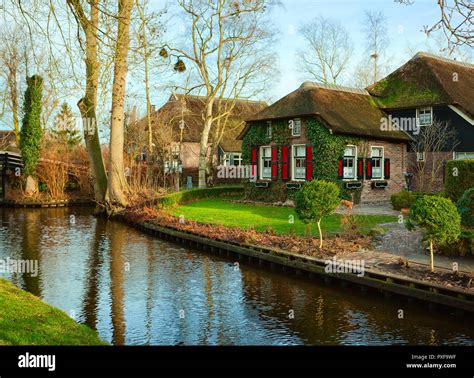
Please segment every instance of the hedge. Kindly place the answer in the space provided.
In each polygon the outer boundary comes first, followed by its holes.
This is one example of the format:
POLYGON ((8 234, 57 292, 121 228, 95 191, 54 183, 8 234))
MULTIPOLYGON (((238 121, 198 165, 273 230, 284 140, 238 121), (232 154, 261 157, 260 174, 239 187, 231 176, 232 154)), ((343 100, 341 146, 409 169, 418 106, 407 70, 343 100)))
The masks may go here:
POLYGON ((446 196, 456 202, 463 194, 468 189, 474 187, 474 159, 466 159, 464 160, 451 160, 446 163, 445 187, 446 196))
POLYGON ((410 208, 413 203, 420 197, 426 195, 435 196, 439 196, 443 197, 445 193, 438 193, 416 192, 409 192, 405 190, 401 190, 403 191, 391 195, 391 200, 392 206, 394 210, 400 210, 403 208, 410 208))
POLYGON ((228 196, 243 195, 245 189, 241 186, 218 186, 210 188, 198 188, 186 190, 181 191, 172 193, 164 196, 159 199, 158 204, 159 207, 171 207, 176 206, 198 200, 202 199, 224 197, 228 196))
POLYGON ((440 254, 448 256, 474 256, 474 231, 463 230, 460 237, 459 241, 455 243, 442 246, 438 247, 440 254))

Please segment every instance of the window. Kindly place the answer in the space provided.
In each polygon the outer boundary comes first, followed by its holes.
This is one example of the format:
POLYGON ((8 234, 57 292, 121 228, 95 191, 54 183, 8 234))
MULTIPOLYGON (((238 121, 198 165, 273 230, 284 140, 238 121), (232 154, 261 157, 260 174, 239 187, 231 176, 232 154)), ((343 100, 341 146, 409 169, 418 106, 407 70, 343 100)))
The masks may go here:
POLYGON ((344 152, 343 165, 343 179, 355 179, 356 175, 356 160, 357 148, 354 146, 347 146, 344 152))
POLYGON ((260 154, 260 158, 261 162, 260 167, 260 177, 263 179, 271 179, 271 147, 267 146, 269 147, 261 147, 260 154))
POLYGON ((423 151, 421 152, 417 152, 416 155, 416 160, 419 162, 424 162, 425 160, 425 152, 423 151))
POLYGON ((238 166, 242 165, 242 154, 240 153, 226 153, 225 155, 224 153, 223 165, 226 166, 238 166))
POLYGON ((417 122, 419 126, 430 126, 432 123, 432 107, 424 107, 422 108, 418 108, 416 111, 417 118, 417 122))
POLYGON ((474 152, 454 152, 454 159, 457 160, 470 159, 474 159, 474 152))
POLYGON ((301 134, 301 119, 299 118, 295 118, 297 119, 292 120, 292 136, 300 136, 301 134))
POLYGON ((371 149, 372 167, 372 179, 382 179, 383 177, 383 164, 384 152, 383 147, 372 147, 371 149))
POLYGON ((306 176, 306 145, 294 145, 292 148, 292 158, 293 162, 292 167, 292 180, 304 180, 306 176))
POLYGON ((272 122, 270 121, 267 122, 267 127, 266 134, 268 139, 271 140, 272 136, 272 122))

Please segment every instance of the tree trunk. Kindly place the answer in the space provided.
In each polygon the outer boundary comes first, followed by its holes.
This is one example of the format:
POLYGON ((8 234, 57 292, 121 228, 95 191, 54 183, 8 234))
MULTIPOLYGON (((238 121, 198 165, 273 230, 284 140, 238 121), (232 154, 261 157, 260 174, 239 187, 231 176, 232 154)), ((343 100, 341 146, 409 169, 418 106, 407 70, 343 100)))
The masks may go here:
POLYGON ((434 241, 430 240, 430 268, 431 272, 434 272, 434 257, 433 246, 433 242, 434 241))
MULTIPOLYGON (((204 188, 207 186, 206 179, 207 157, 208 143, 210 131, 212 124, 212 113, 214 98, 209 98, 206 104, 206 111, 203 131, 202 132, 200 144, 199 163, 199 177, 198 184, 199 188, 204 188)), ((210 158, 212 159, 212 155, 210 158)))
POLYGON ((319 247, 321 250, 323 243, 322 232, 320 222, 322 221, 320 220, 319 219, 317 223, 318 227, 319 236, 320 242, 319 247))
POLYGON ((127 188, 127 183, 124 174, 123 154, 124 138, 124 101, 126 90, 127 61, 129 45, 130 18, 133 0, 119 0, 118 5, 118 19, 117 38, 114 62, 114 75, 112 91, 111 125, 110 146, 110 156, 108 189, 106 201, 109 205, 114 204, 121 206, 127 206, 127 201, 125 195, 127 188))
MULTIPOLYGON (((99 20, 98 0, 91 0, 90 20, 82 19, 80 21, 86 36, 86 56, 85 60, 86 66, 86 89, 84 98, 77 103, 83 120, 89 127, 95 128, 89 135, 85 129, 84 131, 85 141, 94 182, 94 194, 96 202, 103 202, 105 198, 107 187, 107 178, 101 150, 96 118, 97 94, 99 71, 99 64, 97 54, 97 32, 99 20)), ((74 2, 73 6, 79 9, 80 5, 74 2)))

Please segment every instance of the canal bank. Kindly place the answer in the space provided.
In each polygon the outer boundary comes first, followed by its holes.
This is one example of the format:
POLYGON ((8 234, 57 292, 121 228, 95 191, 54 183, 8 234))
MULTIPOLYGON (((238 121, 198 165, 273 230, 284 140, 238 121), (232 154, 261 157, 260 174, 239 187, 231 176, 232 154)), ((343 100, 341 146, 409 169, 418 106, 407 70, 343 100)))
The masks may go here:
POLYGON ((0 345, 107 345, 98 336, 96 332, 84 325, 79 324, 73 320, 66 314, 60 310, 46 304, 33 295, 18 288, 9 282, 0 278, 0 345))
POLYGON ((268 265, 273 268, 277 266, 284 272, 290 272, 297 275, 306 274, 311 278, 316 277, 327 283, 333 281, 342 286, 355 285, 363 291, 371 290, 389 297, 395 295, 412 301, 418 300, 432 310, 438 306, 440 310, 447 309, 455 310, 458 315, 474 313, 474 291, 469 289, 463 289, 435 283, 372 269, 364 269, 363 274, 358 271, 339 273, 337 269, 327 269, 333 264, 331 260, 313 257, 287 251, 277 248, 271 248, 254 245, 248 245, 218 238, 212 238, 190 230, 183 230, 173 226, 137 221, 136 216, 125 213, 114 216, 114 219, 124 222, 147 233, 169 241, 180 243, 193 248, 225 256, 235 261, 240 261, 244 259, 248 262, 261 266, 268 265))

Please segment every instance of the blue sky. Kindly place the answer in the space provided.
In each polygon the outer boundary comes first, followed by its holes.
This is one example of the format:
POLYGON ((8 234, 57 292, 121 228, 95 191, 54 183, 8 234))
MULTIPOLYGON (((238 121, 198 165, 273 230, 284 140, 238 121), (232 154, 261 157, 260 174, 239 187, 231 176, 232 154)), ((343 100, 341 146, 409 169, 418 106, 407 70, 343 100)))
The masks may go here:
MULTIPOLYGON (((424 25, 432 25, 438 21, 440 12, 436 0, 415 0, 414 4, 408 6, 392 0, 281 0, 281 6, 274 8, 272 17, 277 36, 274 48, 278 55, 279 74, 275 78, 268 92, 260 98, 271 103, 275 101, 296 89, 306 80, 311 79, 298 70, 297 59, 297 50, 305 46, 304 41, 297 31, 302 24, 320 16, 339 21, 348 31, 354 47, 354 55, 350 65, 349 72, 354 71, 355 67, 362 61, 365 48, 365 37, 363 31, 364 10, 382 11, 387 19, 387 26, 390 42, 387 51, 387 59, 392 70, 396 68, 411 58, 415 51, 427 51, 427 36, 421 31, 424 25)), ((160 107, 169 97, 169 91, 154 91, 153 102, 160 107)), ((440 49, 430 37, 431 52, 436 52, 440 49)), ((160 9, 162 3, 157 1, 152 3, 156 9, 160 9)), ((179 81, 182 77, 175 75, 174 79, 179 81)))
POLYGON ((315 17, 320 16, 337 20, 348 30, 354 45, 355 56, 351 64, 356 65, 361 61, 365 43, 363 29, 364 10, 382 11, 387 19, 387 28, 390 40, 388 52, 390 63, 394 68, 408 60, 411 54, 406 50, 409 45, 418 50, 423 49, 426 41, 426 36, 421 30, 424 25, 433 25, 439 17, 439 9, 435 0, 416 0, 414 4, 409 6, 397 3, 393 0, 286 0, 282 1, 283 6, 275 11, 275 19, 281 32, 278 46, 281 76, 279 83, 275 86, 272 97, 279 98, 295 89, 301 84, 303 78, 294 65, 295 53, 298 48, 304 46, 303 41, 298 34, 299 25, 308 21, 315 17))

